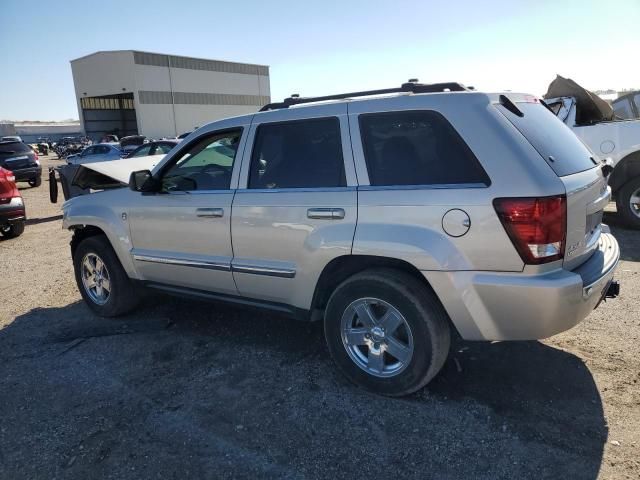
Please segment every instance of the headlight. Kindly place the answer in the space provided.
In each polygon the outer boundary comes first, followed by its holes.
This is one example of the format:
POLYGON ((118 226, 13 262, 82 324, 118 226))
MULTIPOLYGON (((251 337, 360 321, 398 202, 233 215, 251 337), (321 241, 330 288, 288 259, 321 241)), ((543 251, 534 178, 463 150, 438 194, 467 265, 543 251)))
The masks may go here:
POLYGON ((11 200, 10 205, 13 206, 19 207, 24 206, 24 203, 22 198, 20 197, 13 197, 11 200))

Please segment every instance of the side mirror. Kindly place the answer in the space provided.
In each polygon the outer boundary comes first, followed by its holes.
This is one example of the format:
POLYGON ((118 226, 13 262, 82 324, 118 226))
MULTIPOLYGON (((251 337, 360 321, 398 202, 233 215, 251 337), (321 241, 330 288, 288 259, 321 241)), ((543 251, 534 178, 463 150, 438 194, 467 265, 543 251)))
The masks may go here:
POLYGON ((149 170, 142 170, 140 171, 136 171, 131 173, 129 181, 129 188, 134 191, 141 192, 153 192, 157 190, 157 185, 149 170))

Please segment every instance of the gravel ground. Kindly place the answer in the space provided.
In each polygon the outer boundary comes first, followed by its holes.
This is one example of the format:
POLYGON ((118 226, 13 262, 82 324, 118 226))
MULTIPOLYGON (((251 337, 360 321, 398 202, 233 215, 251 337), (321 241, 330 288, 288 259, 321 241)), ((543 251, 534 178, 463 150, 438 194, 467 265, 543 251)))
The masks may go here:
MULTIPOLYGON (((618 271, 623 296, 600 306, 585 322, 568 332, 545 341, 484 344, 464 342, 456 346, 442 373, 425 389, 404 399, 388 399, 364 392, 346 382, 332 365, 322 339, 321 324, 304 324, 260 312, 158 296, 150 297, 137 312, 119 320, 96 318, 80 300, 73 277, 68 244, 71 235, 61 229, 61 209, 48 201, 48 182, 38 188, 23 188, 30 221, 22 238, 0 241, 0 479, 44 478, 362 478, 367 476, 409 478, 574 478, 579 479, 640 478, 640 358, 637 354, 640 337, 640 233, 616 227, 616 214, 605 215, 622 247, 623 258, 618 271)), ((59 162, 45 157, 44 166, 59 162)))

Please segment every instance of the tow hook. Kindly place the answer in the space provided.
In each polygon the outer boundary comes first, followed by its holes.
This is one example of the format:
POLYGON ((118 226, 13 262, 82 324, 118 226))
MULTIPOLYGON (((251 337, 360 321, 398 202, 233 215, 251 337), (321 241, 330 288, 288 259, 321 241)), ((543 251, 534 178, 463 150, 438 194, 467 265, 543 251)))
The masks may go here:
POLYGON ((619 295, 620 291, 620 282, 615 280, 610 282, 608 286, 606 291, 605 298, 615 298, 619 295))

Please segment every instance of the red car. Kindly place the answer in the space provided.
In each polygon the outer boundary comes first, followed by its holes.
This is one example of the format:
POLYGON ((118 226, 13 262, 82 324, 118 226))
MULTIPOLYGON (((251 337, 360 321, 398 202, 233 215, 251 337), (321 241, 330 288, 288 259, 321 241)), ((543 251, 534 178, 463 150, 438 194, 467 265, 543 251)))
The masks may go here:
POLYGON ((20 193, 15 184, 15 175, 10 171, 0 167, 0 233, 7 238, 13 238, 19 236, 24 232, 26 217, 24 203, 20 193))

